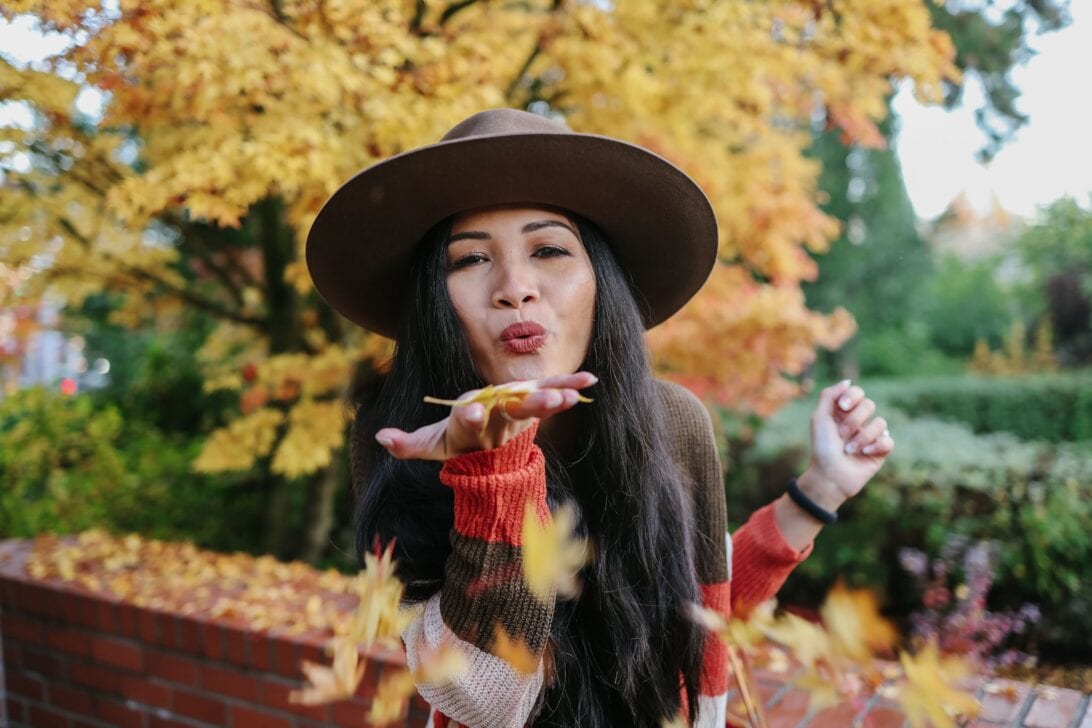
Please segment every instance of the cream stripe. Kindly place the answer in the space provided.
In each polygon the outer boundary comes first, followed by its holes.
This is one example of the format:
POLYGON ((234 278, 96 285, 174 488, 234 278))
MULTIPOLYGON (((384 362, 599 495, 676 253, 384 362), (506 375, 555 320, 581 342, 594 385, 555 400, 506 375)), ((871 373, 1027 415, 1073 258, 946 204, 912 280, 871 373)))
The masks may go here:
POLYGON ((732 565, 733 545, 731 533, 725 532, 727 564, 728 581, 731 581, 732 577, 732 565))
POLYGON ((699 695, 698 710, 693 728, 724 728, 727 721, 727 693, 722 693, 714 696, 699 695))
POLYGON ((468 672, 450 684, 442 685, 420 683, 416 686, 420 695, 436 709, 471 728, 523 728, 536 702, 543 684, 543 668, 540 660, 537 672, 529 676, 520 675, 509 663, 459 638, 443 621, 440 611, 440 592, 427 601, 420 617, 412 622, 401 634, 406 647, 407 665, 414 671, 419 663, 419 646, 422 642, 430 648, 436 648, 443 640, 452 640, 454 645, 464 653, 470 664, 468 672))

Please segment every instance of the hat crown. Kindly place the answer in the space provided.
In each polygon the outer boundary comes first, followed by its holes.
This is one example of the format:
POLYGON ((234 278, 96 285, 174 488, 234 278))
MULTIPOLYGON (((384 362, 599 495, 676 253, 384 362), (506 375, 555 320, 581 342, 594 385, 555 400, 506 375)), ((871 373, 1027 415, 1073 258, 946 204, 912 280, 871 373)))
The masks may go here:
POLYGON ((479 112, 462 121, 450 130, 441 138, 442 142, 478 137, 512 134, 534 134, 553 133, 568 134, 572 133, 568 127, 561 123, 534 113, 510 108, 499 108, 479 112))

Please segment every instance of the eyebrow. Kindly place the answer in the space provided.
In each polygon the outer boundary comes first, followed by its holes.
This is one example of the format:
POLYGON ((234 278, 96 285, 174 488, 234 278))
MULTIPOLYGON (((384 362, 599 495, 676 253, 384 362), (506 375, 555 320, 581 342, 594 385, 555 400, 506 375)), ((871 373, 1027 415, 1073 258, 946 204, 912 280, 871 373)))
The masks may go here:
MULTIPOLYGON (((558 220, 540 220, 526 224, 521 230, 521 234, 528 234, 547 227, 560 227, 567 230, 579 239, 577 232, 570 226, 558 220)), ((447 240, 448 245, 459 240, 465 239, 486 240, 491 239, 491 235, 487 232, 481 231, 466 231, 453 234, 447 240)))

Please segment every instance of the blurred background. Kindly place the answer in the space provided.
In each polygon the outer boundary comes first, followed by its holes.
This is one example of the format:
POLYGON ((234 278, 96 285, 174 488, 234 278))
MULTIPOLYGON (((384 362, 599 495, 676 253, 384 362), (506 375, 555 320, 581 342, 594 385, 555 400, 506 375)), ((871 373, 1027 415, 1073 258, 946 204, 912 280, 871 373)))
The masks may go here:
POLYGON ((721 260, 701 295, 648 338, 660 374, 688 385, 708 402, 721 432, 731 526, 774 497, 807 462, 808 415, 819 387, 849 376, 863 386, 889 421, 898 449, 863 495, 848 504, 783 590, 781 603, 812 609, 837 579, 877 589, 908 636, 938 636, 947 650, 980 656, 999 668, 1092 689, 1092 603, 1087 568, 1092 553, 1092 196, 1092 108, 1075 82, 1092 63, 1092 7, 1058 0, 815 2, 434 2, 76 3, 67 0, 0 4, 0 538, 102 529, 355 571, 347 443, 352 383, 384 366, 392 344, 340 320, 314 292, 301 256, 307 229, 324 200, 355 171, 406 148, 434 141, 455 122, 484 107, 512 106, 563 119, 574 129, 634 140, 681 165, 707 189, 721 223, 721 260))

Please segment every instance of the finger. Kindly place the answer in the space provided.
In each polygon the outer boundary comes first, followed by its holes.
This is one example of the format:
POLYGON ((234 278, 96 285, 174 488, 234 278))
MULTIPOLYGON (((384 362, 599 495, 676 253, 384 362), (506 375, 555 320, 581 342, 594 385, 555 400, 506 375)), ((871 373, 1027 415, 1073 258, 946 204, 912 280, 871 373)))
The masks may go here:
POLYGON ((532 393, 521 401, 508 403, 505 410, 510 417, 515 419, 538 418, 546 417, 573 406, 578 400, 578 394, 575 389, 546 389, 532 393))
POLYGON ((485 407, 480 403, 476 402, 465 406, 452 408, 451 419, 456 425, 470 429, 478 430, 482 427, 485 417, 485 407))
POLYGON ((894 441, 889 432, 885 429, 883 433, 875 440, 871 443, 862 448, 862 453, 866 455, 878 455, 885 456, 891 453, 894 448, 894 441))
POLYGON ((582 371, 571 374, 559 375, 548 377, 539 381, 538 386, 543 389, 556 388, 566 388, 579 389, 591 386, 598 382, 598 378, 590 372, 585 371, 582 371))
POLYGON ((847 413, 838 427, 839 436, 845 439, 853 437, 869 418, 875 414, 876 410, 876 405, 874 401, 869 398, 865 398, 857 403, 851 411, 847 413))
POLYGON ((859 451, 864 452, 863 448, 874 443, 879 438, 887 431, 887 421, 882 417, 877 417, 861 428, 846 444, 845 449, 846 454, 852 454, 859 451))
POLYGON ((864 399, 865 395, 863 389, 859 386, 853 385, 838 397, 834 411, 836 417, 841 417, 852 410, 864 399))
POLYGON ((396 428, 383 428, 376 433, 376 440, 394 457, 398 459, 442 459, 442 443, 443 427, 436 427, 437 423, 409 433, 396 428))
POLYGON ((811 415, 811 422, 813 429, 813 435, 823 433, 823 437, 829 436, 834 438, 834 415, 837 399, 851 387, 851 380, 846 379, 822 389, 816 406, 811 415))

